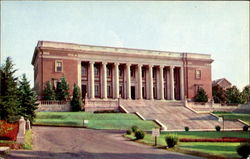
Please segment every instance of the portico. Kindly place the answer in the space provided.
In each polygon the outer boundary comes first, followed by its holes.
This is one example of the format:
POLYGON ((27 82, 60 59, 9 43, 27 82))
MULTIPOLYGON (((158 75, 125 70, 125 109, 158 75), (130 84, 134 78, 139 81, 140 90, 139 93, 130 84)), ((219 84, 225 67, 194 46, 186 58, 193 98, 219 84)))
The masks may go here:
POLYGON ((81 69, 78 74, 81 78, 78 84, 82 90, 82 95, 84 99, 86 93, 90 99, 100 98, 101 99, 117 99, 120 97, 123 99, 134 99, 161 100, 183 100, 184 98, 183 67, 181 66, 152 64, 142 63, 127 63, 112 61, 81 61, 78 68, 81 69))

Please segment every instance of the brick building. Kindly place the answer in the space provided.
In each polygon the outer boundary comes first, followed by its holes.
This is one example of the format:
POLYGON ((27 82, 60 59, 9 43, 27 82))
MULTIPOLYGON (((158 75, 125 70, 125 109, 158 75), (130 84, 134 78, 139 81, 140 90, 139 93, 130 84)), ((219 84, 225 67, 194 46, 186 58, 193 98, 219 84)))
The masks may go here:
POLYGON ((232 85, 226 78, 223 78, 219 79, 212 81, 212 87, 214 87, 219 86, 225 90, 228 88, 231 88, 232 86, 232 85))
POLYGON ((193 99, 199 87, 203 87, 211 100, 212 95, 211 68, 212 59, 210 55, 205 54, 185 53, 162 51, 122 48, 86 45, 68 43, 45 41, 39 41, 35 49, 32 61, 34 68, 34 86, 40 98, 42 98, 44 85, 46 81, 51 81, 55 88, 60 79, 64 75, 69 84, 71 95, 75 83, 80 87, 83 99, 87 93, 88 99, 98 99, 103 100, 116 99, 120 96, 124 99, 139 99, 172 100, 183 100, 185 96, 189 99, 193 99))

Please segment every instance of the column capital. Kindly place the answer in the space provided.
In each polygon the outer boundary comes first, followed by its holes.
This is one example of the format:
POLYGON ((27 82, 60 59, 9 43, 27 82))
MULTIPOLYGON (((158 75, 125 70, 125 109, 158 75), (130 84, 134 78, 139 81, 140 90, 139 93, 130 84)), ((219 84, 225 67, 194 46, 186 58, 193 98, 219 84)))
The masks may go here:
POLYGON ((126 63, 126 66, 130 67, 132 64, 130 63, 126 63))
POLYGON ((142 67, 144 65, 142 64, 137 64, 138 67, 142 67))
POLYGON ((177 66, 172 65, 168 66, 171 68, 169 69, 173 69, 177 66))
POLYGON ((95 64, 95 61, 89 61, 90 64, 95 64))
POLYGON ((151 68, 155 65, 152 64, 149 64, 148 67, 151 68))
POLYGON ((107 65, 107 62, 102 62, 103 65, 107 65))
POLYGON ((118 62, 114 62, 114 65, 118 65, 119 67, 120 63, 118 62))
POLYGON ((163 65, 159 65, 159 68, 162 69, 166 66, 163 65))

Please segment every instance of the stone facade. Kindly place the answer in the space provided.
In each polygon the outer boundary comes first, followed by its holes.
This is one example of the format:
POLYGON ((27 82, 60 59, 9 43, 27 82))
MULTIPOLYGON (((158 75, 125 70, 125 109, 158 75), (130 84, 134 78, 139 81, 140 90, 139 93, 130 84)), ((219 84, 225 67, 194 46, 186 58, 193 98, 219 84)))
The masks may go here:
POLYGON ((68 43, 44 41, 39 41, 35 49, 32 61, 34 68, 34 82, 35 88, 40 98, 43 96, 42 91, 46 81, 51 81, 55 88, 61 77, 65 76, 69 84, 71 95, 75 83, 81 88, 83 100, 86 94, 90 100, 99 99, 117 99, 120 97, 124 99, 172 100, 184 100, 184 98, 193 99, 197 91, 200 87, 204 88, 210 99, 212 95, 211 80, 211 65, 212 61, 211 56, 206 54, 182 53, 163 51, 147 50, 122 48, 98 46, 83 45, 68 43))

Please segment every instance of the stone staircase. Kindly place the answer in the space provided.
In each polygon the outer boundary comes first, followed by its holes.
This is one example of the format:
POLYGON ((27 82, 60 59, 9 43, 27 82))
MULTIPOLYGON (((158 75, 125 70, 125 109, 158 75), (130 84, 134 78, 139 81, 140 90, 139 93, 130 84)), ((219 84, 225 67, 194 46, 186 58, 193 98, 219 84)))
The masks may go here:
MULTIPOLYGON (((175 101, 145 100, 121 100, 120 105, 124 107, 128 112, 133 113, 137 112, 141 114, 144 118, 148 120, 152 120, 156 119, 162 123, 167 127, 167 130, 184 130, 184 127, 187 126, 189 127, 191 131, 200 130, 215 130, 215 125, 220 125, 222 130, 223 126, 222 122, 218 122, 218 118, 210 114, 200 114, 196 113, 189 109, 185 107, 184 108, 184 103, 179 101, 175 101)), ((225 120, 224 125, 225 130, 242 130, 243 125, 241 122, 237 121, 226 121, 225 120)))

